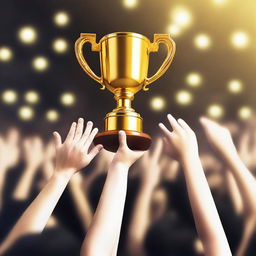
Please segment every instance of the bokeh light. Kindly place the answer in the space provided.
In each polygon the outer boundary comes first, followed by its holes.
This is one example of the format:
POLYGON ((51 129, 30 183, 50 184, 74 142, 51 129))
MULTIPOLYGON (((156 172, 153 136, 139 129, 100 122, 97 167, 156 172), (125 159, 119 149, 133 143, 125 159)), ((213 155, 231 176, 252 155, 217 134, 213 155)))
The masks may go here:
POLYGON ((55 39, 53 42, 53 45, 52 46, 54 51, 58 53, 64 53, 66 52, 68 48, 68 44, 67 40, 62 38, 57 38, 59 39, 55 39))
POLYGON ((253 111, 251 107, 247 106, 243 106, 239 108, 238 113, 239 118, 243 120, 246 120, 251 118, 253 114, 253 111))
POLYGON ((219 119, 219 118, 223 117, 224 113, 224 111, 223 107, 219 104, 214 104, 210 105, 207 109, 207 112, 208 116, 215 119, 219 119))
POLYGON ((8 90, 3 91, 2 96, 2 101, 7 104, 13 104, 17 102, 18 96, 17 92, 13 90, 10 89, 8 90))
POLYGON ((75 100, 75 95, 73 93, 69 92, 66 92, 62 94, 60 98, 60 102, 65 106, 73 106, 75 104, 76 98, 75 100))
POLYGON ((18 37, 21 42, 25 44, 32 44, 36 42, 37 38, 37 32, 35 28, 31 26, 25 26, 21 28, 20 28, 18 32, 18 37))
POLYGON ((41 72, 47 70, 49 66, 49 62, 47 58, 42 56, 37 56, 39 57, 35 57, 32 62, 32 65, 35 70, 41 72))
POLYGON ((208 49, 211 45, 211 41, 210 37, 206 34, 201 34, 197 35, 194 39, 194 42, 195 46, 199 49, 204 50, 208 49))
POLYGON ((189 26, 192 22, 192 16, 190 12, 190 11, 183 7, 176 7, 172 12, 172 19, 175 24, 181 26, 181 27, 185 27, 189 26))
POLYGON ((58 111, 54 109, 51 109, 47 111, 45 115, 45 118, 50 122, 57 122, 59 119, 59 113, 58 111))
POLYGON ((0 47, 0 62, 6 62, 10 61, 13 57, 13 53, 11 49, 11 48, 4 46, 2 47, 0 47))
POLYGON ((138 2, 137 0, 123 0, 124 6, 128 8, 133 8, 137 6, 138 2))
POLYGON ((156 97, 155 97, 151 99, 150 104, 151 108, 156 111, 160 111, 164 109, 166 105, 166 102, 164 98, 162 97, 158 97, 160 96, 156 97))
POLYGON ((180 26, 176 24, 171 24, 167 29, 167 33, 171 34, 170 35, 175 37, 180 35, 182 31, 182 30, 180 26))
POLYGON ((240 31, 238 32, 236 32, 231 35, 231 42, 234 47, 239 49, 243 49, 247 47, 249 43, 249 37, 247 33, 240 31))
POLYGON ((40 98, 39 93, 33 90, 29 90, 31 91, 27 91, 24 96, 24 98, 27 103, 34 104, 38 103, 40 100, 40 98))
POLYGON ((197 87, 201 85, 202 81, 202 76, 198 73, 196 72, 193 72, 189 73, 186 77, 186 82, 189 86, 193 87, 197 87))
POLYGON ((188 91, 184 90, 181 90, 177 92, 175 96, 176 102, 181 105, 188 105, 192 102, 193 98, 192 94, 188 91))
POLYGON ((236 94, 240 93, 243 89, 243 86, 242 81, 241 81, 237 79, 234 79, 228 82, 228 89, 231 93, 236 94))
POLYGON ((54 16, 54 23, 58 26, 62 27, 67 26, 70 22, 70 18, 68 13, 63 11, 59 11, 61 12, 57 12, 54 16))
POLYGON ((34 116, 34 111, 31 107, 27 106, 23 106, 18 109, 18 114, 19 118, 25 121, 31 120, 34 116))

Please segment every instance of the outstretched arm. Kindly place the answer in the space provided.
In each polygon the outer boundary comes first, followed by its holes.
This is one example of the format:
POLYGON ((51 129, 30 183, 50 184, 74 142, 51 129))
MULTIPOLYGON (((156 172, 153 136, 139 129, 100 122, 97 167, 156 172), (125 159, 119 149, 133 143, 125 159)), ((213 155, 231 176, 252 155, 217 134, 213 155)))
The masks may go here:
POLYGON ((244 230, 240 244, 236 255, 244 255, 254 231, 256 220, 256 183, 255 179, 251 173, 247 168, 240 158, 234 144, 229 130, 213 121, 206 118, 201 118, 200 121, 204 128, 209 141, 210 141, 213 146, 220 154, 228 166, 233 175, 237 185, 243 201, 242 214, 244 218, 244 230))
POLYGON ((101 150, 102 146, 98 145, 89 152, 88 151, 93 139, 97 132, 97 128, 91 131, 92 127, 91 121, 87 126, 83 134, 83 119, 79 119, 78 124, 74 122, 71 127, 66 139, 62 144, 60 135, 56 132, 54 134, 56 150, 56 161, 55 170, 53 175, 43 189, 26 210, 15 225, 3 243, 0 248, 0 255, 4 252, 19 238, 24 235, 31 233, 38 233, 42 232, 51 214, 66 186, 73 175, 75 173, 82 168, 88 165, 98 152, 101 150))
POLYGON ((174 117, 168 114, 168 119, 173 131, 169 131, 163 124, 159 124, 160 127, 164 134, 165 142, 171 149, 171 156, 179 160, 183 168, 190 202, 198 234, 204 246, 205 255, 210 256, 225 256, 232 255, 219 217, 219 216, 213 199, 209 187, 199 158, 197 140, 195 135, 191 128, 180 118, 177 123, 174 117))
POLYGON ((151 213, 150 209, 152 200, 152 195, 154 190, 158 184, 160 179, 161 169, 159 164, 159 160, 162 150, 162 142, 159 138, 153 148, 152 152, 148 152, 143 156, 138 167, 138 172, 141 176, 141 183, 135 203, 132 215, 131 222, 129 227, 126 246, 128 255, 137 256, 143 256, 143 244, 146 232, 151 222, 151 213))
POLYGON ((128 171, 130 167, 138 158, 142 156, 144 152, 140 151, 133 151, 129 149, 126 143, 126 137, 125 132, 121 131, 119 133, 119 140, 120 146, 111 163, 108 172, 106 180, 95 215, 86 236, 81 249, 81 256, 95 256, 93 255, 111 256, 116 255, 121 226, 124 207, 127 187, 128 171))

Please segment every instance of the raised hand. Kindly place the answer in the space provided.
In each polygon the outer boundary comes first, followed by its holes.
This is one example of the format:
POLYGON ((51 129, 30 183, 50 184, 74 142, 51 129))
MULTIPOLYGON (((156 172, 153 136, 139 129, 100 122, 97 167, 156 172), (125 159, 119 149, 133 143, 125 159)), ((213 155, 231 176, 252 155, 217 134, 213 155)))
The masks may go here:
POLYGON ((126 139, 126 133, 123 131, 119 131, 119 146, 118 150, 115 155, 112 161, 113 164, 119 163, 128 167, 129 167, 137 160, 141 157, 142 157, 145 152, 146 151, 133 151, 128 147, 126 139))
POLYGON ((180 119, 177 120, 171 115, 169 113, 167 117, 173 131, 170 131, 164 124, 160 123, 159 126, 162 131, 164 135, 164 140, 165 146, 169 147, 169 148, 168 152, 171 157, 175 159, 181 159, 188 154, 192 153, 194 154, 198 154, 198 149, 197 140, 195 134, 192 129, 188 126, 184 120, 180 119))
POLYGON ((79 170, 87 166, 91 161, 100 151, 103 147, 102 145, 98 145, 90 149, 90 145, 92 144, 94 138, 98 131, 97 127, 92 130, 93 124, 90 120, 87 125, 84 131, 84 122, 83 118, 79 118, 78 123, 72 123, 68 134, 64 142, 62 143, 61 137, 58 132, 53 132, 55 142, 56 152, 56 164, 55 171, 58 172, 63 172, 63 171, 68 173, 73 174, 79 170))

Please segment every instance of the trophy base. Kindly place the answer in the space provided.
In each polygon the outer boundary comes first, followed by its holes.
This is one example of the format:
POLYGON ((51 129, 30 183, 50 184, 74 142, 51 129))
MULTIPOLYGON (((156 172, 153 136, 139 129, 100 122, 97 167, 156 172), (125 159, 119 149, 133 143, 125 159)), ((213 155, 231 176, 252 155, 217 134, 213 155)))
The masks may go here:
MULTIPOLYGON (((151 144, 151 138, 148 134, 140 132, 125 130, 124 130, 126 134, 127 138, 127 144, 130 149, 133 150, 143 151, 148 150, 151 144)), ((95 137, 94 140, 94 144, 102 144, 106 150, 113 152, 116 152, 119 146, 119 141, 118 134, 119 130, 109 130, 111 131, 106 131, 98 133, 95 137)))

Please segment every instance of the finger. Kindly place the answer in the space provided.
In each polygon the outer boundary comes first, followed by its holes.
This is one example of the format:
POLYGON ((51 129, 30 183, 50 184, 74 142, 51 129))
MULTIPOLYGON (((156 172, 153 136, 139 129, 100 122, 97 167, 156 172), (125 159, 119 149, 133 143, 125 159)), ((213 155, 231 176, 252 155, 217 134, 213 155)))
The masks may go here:
POLYGON ((64 143, 69 143, 73 140, 76 129, 76 122, 73 122, 71 126, 68 134, 64 143))
POLYGON ((89 154, 89 158, 92 160, 103 148, 103 145, 99 144, 99 145, 94 146, 91 150, 89 154))
POLYGON ((60 134, 59 133, 55 131, 53 134, 54 138, 54 143, 56 148, 60 147, 62 143, 60 134))
POLYGON ((185 131, 189 133, 193 132, 193 131, 190 127, 183 119, 179 118, 178 121, 178 122, 185 131))
POLYGON ((157 138, 157 140, 153 148, 152 153, 152 160, 156 162, 158 161, 162 152, 163 146, 163 140, 162 142, 161 138, 157 138))
POLYGON ((126 134, 123 130, 120 130, 118 136, 119 134, 119 147, 127 147, 126 134))
POLYGON ((171 114, 168 114, 167 117, 171 126, 173 130, 178 132, 182 132, 182 128, 181 127, 176 120, 171 114))
POLYGON ((162 123, 159 123, 159 126, 161 130, 164 134, 165 136, 169 137, 171 135, 171 131, 167 130, 169 129, 162 123))
POLYGON ((86 128, 83 134, 81 139, 81 143, 83 143, 83 145, 86 141, 92 130, 93 124, 93 123, 94 122, 88 121, 86 127, 86 128))
POLYGON ((98 132, 98 128, 94 128, 86 141, 84 145, 84 150, 87 151, 93 141, 94 138, 98 132))
POLYGON ((82 135, 83 131, 84 124, 84 120, 83 118, 79 118, 78 121, 75 134, 74 137, 74 142, 75 142, 79 141, 82 135))

